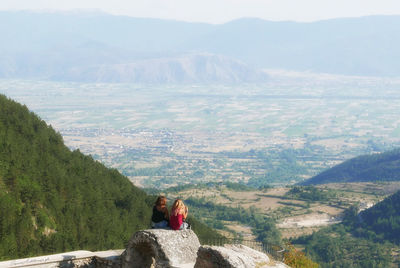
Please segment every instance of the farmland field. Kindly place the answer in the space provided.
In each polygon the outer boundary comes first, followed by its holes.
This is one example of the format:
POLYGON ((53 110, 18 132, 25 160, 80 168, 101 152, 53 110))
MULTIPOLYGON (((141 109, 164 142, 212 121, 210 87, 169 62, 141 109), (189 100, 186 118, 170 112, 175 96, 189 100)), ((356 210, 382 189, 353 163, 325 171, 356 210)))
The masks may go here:
POLYGON ((196 183, 208 181, 230 181, 246 183, 253 186, 290 184, 306 179, 335 164, 360 154, 378 152, 393 148, 400 145, 400 79, 353 77, 270 71, 270 81, 264 84, 224 85, 159 85, 76 83, 18 80, 0 80, 0 93, 25 104, 62 134, 67 145, 73 149, 78 149, 111 167, 117 168, 139 186, 161 188, 188 183, 196 183))
MULTIPOLYGON (((221 205, 234 208, 241 207, 248 210, 254 210, 258 213, 272 218, 277 221, 277 226, 281 231, 283 238, 295 238, 301 235, 310 234, 328 225, 340 222, 342 218, 344 210, 353 205, 357 205, 361 211, 370 207, 396 191, 400 190, 400 182, 393 182, 375 183, 369 182, 367 183, 340 183, 321 185, 314 188, 317 192, 321 193, 324 198, 320 199, 314 199, 300 198, 289 194, 293 188, 284 187, 272 188, 261 190, 248 190, 244 191, 231 189, 223 185, 211 187, 207 187, 199 185, 176 191, 167 190, 164 194, 166 194, 170 200, 179 197, 184 199, 195 198, 199 200, 204 204, 210 202, 221 205)), ((235 232, 244 235, 248 240, 251 235, 251 229, 248 228, 235 222, 225 221, 223 223, 226 227, 220 232, 226 235, 227 231, 235 232)), ((206 220, 199 209, 192 212, 199 218, 206 220)))

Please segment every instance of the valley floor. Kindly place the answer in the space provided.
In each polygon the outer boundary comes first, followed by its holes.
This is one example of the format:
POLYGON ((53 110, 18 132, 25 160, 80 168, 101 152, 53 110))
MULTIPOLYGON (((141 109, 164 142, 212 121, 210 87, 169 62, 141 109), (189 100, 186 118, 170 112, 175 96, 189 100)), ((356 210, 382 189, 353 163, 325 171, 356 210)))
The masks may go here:
MULTIPOLYGON (((323 193, 329 194, 332 198, 324 200, 307 200, 291 196, 288 194, 291 188, 286 187, 274 188, 263 190, 242 191, 232 190, 224 186, 208 188, 203 187, 184 190, 176 192, 166 193, 171 200, 178 196, 186 199, 190 197, 199 198, 205 201, 231 207, 242 207, 246 209, 255 209, 258 213, 272 217, 278 222, 277 227, 281 230, 283 238, 295 238, 305 234, 309 234, 326 226, 340 222, 343 211, 352 205, 358 204, 360 210, 364 210, 400 189, 400 182, 394 182, 374 183, 368 182, 366 183, 348 183, 328 184, 315 187, 323 193)), ((239 234, 245 239, 254 239, 255 237, 250 227, 236 222, 224 221, 223 223, 227 228, 220 231, 224 236, 233 233, 239 234)))

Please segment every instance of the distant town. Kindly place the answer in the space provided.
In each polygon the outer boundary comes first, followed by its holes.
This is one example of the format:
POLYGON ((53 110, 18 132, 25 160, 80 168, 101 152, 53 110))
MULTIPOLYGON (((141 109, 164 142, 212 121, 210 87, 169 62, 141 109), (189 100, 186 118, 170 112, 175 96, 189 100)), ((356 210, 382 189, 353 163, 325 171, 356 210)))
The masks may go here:
POLYGON ((22 80, 0 80, 0 92, 25 104, 61 133, 70 149, 78 149, 111 167, 116 168, 131 179, 137 186, 162 188, 192 182, 223 181, 239 182, 255 186, 292 184, 310 177, 342 161, 361 154, 379 152, 400 146, 400 94, 397 89, 400 85, 400 80, 385 78, 369 78, 270 71, 268 84, 250 84, 230 86, 224 85, 190 85, 148 86, 129 84, 43 82, 22 80))

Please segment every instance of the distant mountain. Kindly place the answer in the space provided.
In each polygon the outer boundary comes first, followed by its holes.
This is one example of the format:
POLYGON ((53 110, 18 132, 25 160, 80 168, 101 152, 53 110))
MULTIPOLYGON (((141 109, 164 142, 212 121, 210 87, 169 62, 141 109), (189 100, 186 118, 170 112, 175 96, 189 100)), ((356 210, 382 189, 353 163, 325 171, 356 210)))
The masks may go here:
MULTIPOLYGON (((189 54, 209 54, 220 55, 240 61, 252 68, 272 68, 353 75, 392 76, 400 76, 400 49, 400 16, 375 16, 356 18, 337 19, 307 23, 285 22, 274 22, 257 19, 242 19, 219 25, 115 16, 99 13, 45 13, 0 11, 0 77, 21 78, 38 78, 45 79, 63 77, 64 72, 70 73, 68 77, 73 78, 73 70, 89 70, 88 75, 98 69, 121 73, 121 69, 129 69, 128 74, 142 66, 142 60, 149 61, 146 66, 156 65, 156 69, 174 73, 175 67, 167 68, 168 64, 163 67, 150 60, 162 61, 173 58, 183 59, 189 54)), ((200 72, 196 78, 192 81, 204 81, 204 73, 200 72)), ((124 75, 113 74, 113 81, 120 76, 123 80, 124 75)), ((161 79, 156 76, 150 78, 149 82, 161 79)), ((232 73, 228 64, 226 73, 232 73)))
POLYGON ((384 181, 400 181, 400 149, 396 149, 388 152, 376 154, 360 156, 346 161, 315 176, 301 183, 303 185, 307 185, 331 183, 350 182, 384 181))
POLYGON ((73 67, 62 73, 52 77, 58 80, 62 80, 92 82, 126 82, 149 83, 229 83, 258 82, 267 81, 267 75, 264 73, 251 68, 244 63, 222 56, 206 54, 194 54, 185 56, 170 58, 158 58, 154 59, 140 60, 130 63, 108 64, 104 64, 80 67, 73 67))
MULTIPOLYGON (((61 135, 57 133, 43 121, 23 106, 0 95, 0 260, 71 251, 80 249, 97 250, 124 248, 126 242, 135 231, 148 228, 150 223, 151 205, 155 198, 147 195, 114 169, 109 169, 100 163, 76 150, 72 152, 64 145, 61 135)), ((191 218, 192 227, 200 239, 218 236, 214 231, 191 218)))
POLYGON ((274 22, 257 19, 242 19, 216 26, 213 31, 197 38, 191 44, 191 48, 202 49, 214 53, 235 57, 247 63, 262 68, 271 68, 353 75, 380 76, 399 76, 400 72, 394 69, 400 67, 400 63, 395 61, 393 57, 400 57, 400 51, 395 48, 400 44, 400 16, 369 16, 369 17, 334 19, 309 23, 283 22, 274 22))

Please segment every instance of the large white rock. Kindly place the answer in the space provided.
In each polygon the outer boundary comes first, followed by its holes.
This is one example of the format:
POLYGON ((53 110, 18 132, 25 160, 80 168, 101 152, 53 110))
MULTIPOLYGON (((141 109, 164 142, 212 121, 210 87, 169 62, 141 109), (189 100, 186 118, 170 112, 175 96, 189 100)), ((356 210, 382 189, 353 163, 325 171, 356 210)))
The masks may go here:
POLYGON ((282 263, 271 261, 267 255, 261 252, 252 249, 243 245, 236 244, 234 245, 225 245, 224 247, 216 246, 203 246, 199 248, 198 252, 198 256, 194 267, 197 268, 266 268, 280 268, 289 267, 282 263))
POLYGON ((133 235, 128 244, 127 248, 121 256, 122 268, 134 267, 141 268, 153 267, 155 268, 188 267, 193 267, 196 261, 197 256, 197 252, 200 246, 199 241, 195 233, 191 230, 183 230, 179 231, 159 229, 151 229, 137 232, 133 235))

